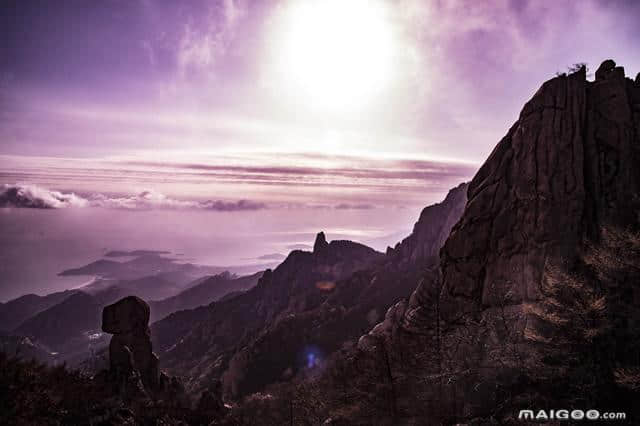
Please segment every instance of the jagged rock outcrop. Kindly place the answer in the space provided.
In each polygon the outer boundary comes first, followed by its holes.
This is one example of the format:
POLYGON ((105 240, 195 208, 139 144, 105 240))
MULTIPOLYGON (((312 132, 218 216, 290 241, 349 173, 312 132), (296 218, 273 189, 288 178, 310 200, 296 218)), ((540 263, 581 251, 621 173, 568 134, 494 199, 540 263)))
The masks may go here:
MULTIPOLYGON (((162 355, 163 367, 175 374, 191 378, 186 384, 189 391, 199 393, 205 390, 211 380, 220 379, 229 367, 229 361, 245 346, 249 345, 264 328, 281 320, 289 315, 316 309, 331 295, 327 288, 359 271, 368 269, 376 262, 384 259, 384 255, 366 246, 348 241, 327 241, 321 232, 316 238, 315 252, 294 251, 274 270, 266 270, 255 287, 233 298, 213 303, 197 313, 197 323, 183 328, 183 318, 189 316, 187 312, 175 314, 153 325, 155 339, 163 343, 165 351, 162 355), (180 338, 167 348, 169 340, 165 337, 169 333, 180 338), (176 328, 187 331, 186 335, 179 335, 171 331, 176 328)), ((265 373, 255 377, 247 377, 245 364, 234 361, 231 371, 226 373, 224 385, 227 393, 234 396, 265 382, 270 373, 265 373)))
POLYGON ((109 351, 110 373, 119 378, 129 378, 132 374, 139 375, 145 387, 151 389, 157 388, 159 383, 158 357, 153 353, 149 327, 150 308, 146 302, 136 296, 128 296, 113 304, 107 306, 103 309, 102 324, 102 330, 113 335, 109 345, 109 351))
MULTIPOLYGON (((354 345, 361 333, 380 320, 389 305, 408 296, 416 279, 437 264, 438 252, 447 235, 462 213, 466 200, 467 184, 462 184, 450 191, 444 201, 425 208, 414 228, 412 234, 400 243, 379 262, 368 269, 359 271, 343 279, 332 282, 322 282, 315 286, 327 295, 321 304, 297 310, 288 310, 267 325, 230 359, 229 366, 223 375, 225 386, 234 397, 261 390, 268 384, 290 379, 299 373, 307 373, 314 368, 304 367, 309 362, 306 358, 311 352, 316 362, 322 362, 337 350, 354 345)), ((314 244, 314 256, 321 258, 329 253, 337 254, 343 245, 348 247, 347 242, 335 242, 327 243, 323 233, 319 233, 314 244)))
MULTIPOLYGON (((608 355, 594 339, 627 340, 636 332, 627 324, 636 322, 639 313, 630 304, 639 294, 626 280, 600 276, 598 270, 620 261, 603 261, 598 248, 607 229, 638 229, 640 208, 640 84, 625 78, 623 68, 608 60, 601 65, 593 82, 587 81, 585 69, 547 81, 524 107, 518 119, 469 184, 467 207, 440 252, 440 278, 425 277, 408 301, 398 303, 387 312, 386 319, 360 340, 355 363, 390 372, 383 388, 370 394, 370 400, 388 407, 387 416, 449 422, 490 419, 504 414, 505 407, 518 407, 536 397, 541 405, 547 393, 538 384, 566 381, 580 368, 581 347, 598 355, 600 371, 592 372, 602 389, 612 390, 610 365, 625 362, 636 356, 617 351, 608 355), (583 308, 593 324, 608 323, 600 329, 588 328, 575 341, 567 324, 583 308), (574 342, 560 349, 558 342, 574 342), (618 334, 605 334, 606 327, 618 334)), ((615 405, 615 398, 599 399, 615 405)), ((573 323, 572 329, 587 326, 573 323)))
POLYGON ((445 201, 424 209, 412 235, 396 246, 398 250, 385 256, 361 245, 347 241, 327 241, 323 232, 317 234, 313 253, 295 251, 274 271, 267 271, 256 288, 233 298, 191 311, 179 312, 153 325, 154 341, 167 351, 163 355, 163 365, 175 373, 198 378, 189 384, 191 390, 203 389, 210 380, 222 379, 222 387, 227 398, 234 399, 262 390, 267 386, 312 371, 306 358, 310 352, 314 357, 314 366, 324 363, 331 354, 343 347, 353 346, 361 334, 383 318, 385 310, 396 301, 408 297, 419 277, 437 263, 439 249, 450 229, 460 217, 466 201, 466 183, 451 190, 445 201))
POLYGON ((314 253, 320 253, 324 251, 328 248, 329 245, 326 239, 324 232, 319 232, 316 237, 316 239, 314 243, 313 250, 314 253))
POLYGON ((463 183, 449 191, 443 202, 425 207, 420 215, 419 220, 415 223, 412 234, 399 243, 390 251, 395 257, 403 262, 427 265, 437 265, 440 249, 448 237, 453 226, 458 222, 466 204, 467 198, 468 183, 463 183))
POLYGON ((637 207, 640 181, 637 168, 640 146, 632 117, 632 98, 640 89, 628 84, 623 69, 609 59, 597 70, 595 83, 587 82, 584 68, 574 74, 549 80, 525 106, 518 121, 494 150, 471 182, 468 193, 469 201, 464 214, 443 248, 441 265, 444 302, 442 318, 451 321, 462 313, 500 305, 508 294, 509 306, 538 299, 544 264, 551 259, 576 257, 582 236, 595 237, 598 229, 605 224, 628 224, 637 219, 637 207))

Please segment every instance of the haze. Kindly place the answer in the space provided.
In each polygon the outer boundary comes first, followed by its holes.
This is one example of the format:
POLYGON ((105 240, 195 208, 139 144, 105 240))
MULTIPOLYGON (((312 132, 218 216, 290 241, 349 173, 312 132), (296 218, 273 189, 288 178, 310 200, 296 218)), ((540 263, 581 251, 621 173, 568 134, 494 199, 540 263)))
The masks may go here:
POLYGON ((247 1, 237 0, 172 2, 143 0, 135 1, 7 2, 0 21, 3 42, 0 51, 0 196, 2 231, 0 301, 29 292, 41 293, 70 286, 54 276, 59 271, 94 259, 107 249, 166 249, 214 265, 246 263, 276 252, 285 256, 291 244, 311 244, 316 231, 325 230, 331 238, 347 238, 367 242, 380 250, 400 240, 423 206, 442 200, 449 188, 470 178, 540 83, 579 61, 594 67, 609 56, 632 70, 640 69, 640 57, 637 53, 639 3, 631 1, 537 1, 447 2, 407 0, 395 1, 247 1))

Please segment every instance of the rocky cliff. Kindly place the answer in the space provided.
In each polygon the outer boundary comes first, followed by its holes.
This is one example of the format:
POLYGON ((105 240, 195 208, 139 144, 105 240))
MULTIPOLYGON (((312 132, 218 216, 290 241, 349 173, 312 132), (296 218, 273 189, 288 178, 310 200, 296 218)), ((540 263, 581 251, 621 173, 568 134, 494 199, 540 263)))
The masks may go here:
POLYGON ((606 61, 597 69, 595 82, 587 81, 585 68, 547 81, 524 107, 518 119, 469 184, 467 207, 440 252, 440 276, 425 276, 408 301, 399 302, 388 311, 385 320, 360 339, 357 350, 344 353, 324 378, 338 407, 334 414, 356 422, 375 417, 380 423, 427 422, 499 422, 517 417, 517 408, 555 408, 560 405, 590 408, 632 407, 634 371, 640 371, 638 336, 640 290, 633 284, 638 282, 638 227, 640 199, 640 78, 632 82, 613 61, 606 61), (351 381, 352 391, 339 391, 344 380, 351 381))
POLYGON ((388 252, 401 262, 428 265, 437 265, 440 249, 448 237, 453 226, 457 223, 461 216, 467 201, 468 183, 463 183, 449 191, 445 199, 440 203, 425 207, 421 213, 419 219, 415 224, 412 233, 388 252))
POLYGON ((468 205, 460 222, 453 230, 442 251, 443 292, 447 295, 447 305, 443 310, 443 317, 450 319, 464 312, 482 307, 497 306, 509 293, 511 305, 540 298, 539 287, 545 263, 548 259, 571 258, 577 255, 580 241, 584 236, 597 237, 598 230, 605 224, 627 224, 637 219, 639 186, 638 167, 640 147, 637 130, 638 110, 633 121, 639 88, 624 76, 624 70, 608 60, 597 72, 596 82, 586 82, 585 68, 568 76, 559 77, 546 82, 522 110, 519 120, 496 147, 470 184, 468 205))

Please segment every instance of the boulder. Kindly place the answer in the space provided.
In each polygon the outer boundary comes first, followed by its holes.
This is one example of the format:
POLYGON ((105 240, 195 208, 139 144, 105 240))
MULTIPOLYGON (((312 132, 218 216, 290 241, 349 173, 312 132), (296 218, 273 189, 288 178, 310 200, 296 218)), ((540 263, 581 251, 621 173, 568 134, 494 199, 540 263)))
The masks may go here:
POLYGON ((145 330, 148 326, 150 315, 150 309, 148 304, 143 300, 135 296, 128 296, 112 304, 107 306, 103 309, 102 324, 102 330, 107 333, 114 334, 122 334, 131 332, 135 330, 145 330))
POLYGON ((615 61, 614 61, 610 59, 603 61, 602 63, 596 71, 595 75, 596 81, 606 78, 606 75, 616 67, 616 65, 615 61))
POLYGON ((118 378, 127 378, 133 375, 139 375, 145 387, 152 389, 157 387, 159 377, 157 356, 153 352, 148 323, 150 315, 150 308, 146 302, 136 296, 129 296, 103 308, 102 330, 114 335, 110 342, 109 349, 110 371, 118 378))

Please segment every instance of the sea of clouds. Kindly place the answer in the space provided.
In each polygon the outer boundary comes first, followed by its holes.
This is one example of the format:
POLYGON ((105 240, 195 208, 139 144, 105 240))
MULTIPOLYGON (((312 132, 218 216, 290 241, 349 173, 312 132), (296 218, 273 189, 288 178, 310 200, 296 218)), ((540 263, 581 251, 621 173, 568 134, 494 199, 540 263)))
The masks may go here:
POLYGON ((138 210, 161 209, 194 209, 218 211, 233 211, 260 210, 268 207, 265 203, 247 200, 230 201, 214 200, 199 201, 189 200, 181 200, 168 197, 161 193, 151 190, 143 191, 135 195, 115 197, 98 193, 87 196, 81 196, 74 193, 65 193, 28 184, 4 184, 0 190, 0 208, 26 208, 49 209, 95 207, 118 209, 138 210))

